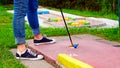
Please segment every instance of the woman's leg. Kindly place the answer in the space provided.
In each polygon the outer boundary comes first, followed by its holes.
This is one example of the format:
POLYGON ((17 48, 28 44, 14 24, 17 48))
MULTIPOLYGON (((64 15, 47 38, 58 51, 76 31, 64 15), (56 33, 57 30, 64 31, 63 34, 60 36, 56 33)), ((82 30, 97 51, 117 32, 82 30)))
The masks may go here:
POLYGON ((25 51, 26 50, 25 43, 26 43, 25 40, 25 27, 23 26, 25 26, 24 22, 24 18, 26 14, 28 5, 28 0, 14 0, 14 12, 13 25, 15 40, 15 41, 18 46, 17 47, 17 51, 20 52, 25 51))
POLYGON ((28 6, 28 10, 27 15, 29 23, 32 29, 34 35, 40 34, 39 25, 37 12, 38 6, 38 0, 29 0, 28 6))
POLYGON ((27 12, 28 8, 28 0, 14 0, 14 16, 13 23, 14 35, 16 40, 17 48, 16 58, 19 59, 23 59, 34 60, 43 59, 43 56, 41 55, 33 54, 29 48, 28 50, 25 46, 25 42, 26 44, 25 39, 25 29, 24 18, 27 12))
POLYGON ((25 33, 24 20, 25 14, 26 16, 27 8, 28 0, 14 0, 14 13, 13 24, 14 34, 16 42, 16 44, 25 44, 25 33))
POLYGON ((38 17, 37 13, 38 5, 38 0, 29 0, 28 6, 28 10, 27 14, 29 23, 32 29, 34 36, 34 43, 38 42, 36 43, 40 44, 38 43, 53 43, 56 42, 52 39, 48 39, 47 37, 43 37, 40 31, 39 26, 38 17))

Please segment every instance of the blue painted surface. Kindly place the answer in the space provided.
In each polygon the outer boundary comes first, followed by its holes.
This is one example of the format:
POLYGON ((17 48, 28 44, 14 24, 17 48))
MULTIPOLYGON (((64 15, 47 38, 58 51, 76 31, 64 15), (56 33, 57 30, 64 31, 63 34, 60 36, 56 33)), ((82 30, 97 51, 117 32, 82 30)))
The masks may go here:
POLYGON ((48 11, 39 11, 36 13, 41 14, 50 14, 50 12, 48 11))

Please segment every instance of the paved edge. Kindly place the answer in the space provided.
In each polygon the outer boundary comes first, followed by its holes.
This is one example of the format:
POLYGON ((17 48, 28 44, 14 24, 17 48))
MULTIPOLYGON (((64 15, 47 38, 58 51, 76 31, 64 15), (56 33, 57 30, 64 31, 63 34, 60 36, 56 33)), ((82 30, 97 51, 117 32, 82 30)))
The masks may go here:
POLYGON ((65 54, 59 54, 58 57, 58 62, 63 65, 67 68, 95 68, 93 67, 92 66, 87 64, 84 62, 78 60, 69 56, 65 54))
MULTIPOLYGON (((28 68, 40 68, 43 67, 43 68, 54 68, 55 67, 50 64, 48 62, 46 62, 46 60, 35 60, 34 62, 33 60, 18 60, 19 61, 23 64, 24 66, 28 68)), ((15 56, 15 53, 16 53, 16 48, 15 49, 14 48, 9 50, 15 56)), ((16 59, 17 60, 17 59, 16 59)))
POLYGON ((44 54, 44 53, 38 51, 30 46, 27 47, 29 48, 34 52, 38 54, 42 54, 44 56, 44 60, 45 60, 50 64, 56 68, 64 68, 64 66, 63 66, 57 62, 55 62, 57 61, 52 58, 45 55, 44 54))

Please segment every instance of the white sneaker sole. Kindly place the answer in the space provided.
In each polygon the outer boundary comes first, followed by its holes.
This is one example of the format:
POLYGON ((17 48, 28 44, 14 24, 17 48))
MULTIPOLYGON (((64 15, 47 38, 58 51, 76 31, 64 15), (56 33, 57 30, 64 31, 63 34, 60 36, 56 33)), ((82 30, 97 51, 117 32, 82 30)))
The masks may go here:
POLYGON ((39 56, 36 58, 26 58, 20 57, 16 57, 16 59, 23 60, 41 60, 45 58, 41 55, 37 55, 39 56))

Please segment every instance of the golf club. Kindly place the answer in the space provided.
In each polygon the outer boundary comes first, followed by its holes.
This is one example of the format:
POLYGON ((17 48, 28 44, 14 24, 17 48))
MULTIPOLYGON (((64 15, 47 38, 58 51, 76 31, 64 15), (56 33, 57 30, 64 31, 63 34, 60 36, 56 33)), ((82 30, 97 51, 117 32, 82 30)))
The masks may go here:
POLYGON ((78 44, 73 44, 73 43, 70 33, 68 29, 68 26, 67 26, 65 18, 60 4, 62 0, 56 0, 57 4, 58 9, 59 8, 63 19, 67 32, 68 33, 71 44, 72 47, 77 48, 78 44))

